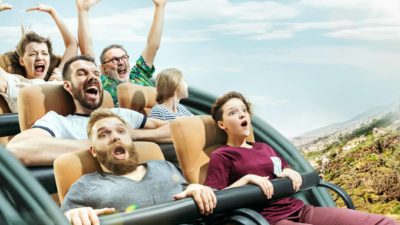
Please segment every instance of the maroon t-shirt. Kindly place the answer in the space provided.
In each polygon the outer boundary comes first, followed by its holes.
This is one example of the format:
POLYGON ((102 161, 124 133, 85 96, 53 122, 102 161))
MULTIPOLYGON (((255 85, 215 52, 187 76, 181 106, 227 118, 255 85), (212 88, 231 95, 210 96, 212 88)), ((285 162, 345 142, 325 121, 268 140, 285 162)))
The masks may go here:
MULTIPOLYGON (((208 169, 205 185, 221 190, 227 187, 247 174, 252 174, 262 176, 269 176, 270 181, 278 177, 274 174, 274 162, 276 166, 280 164, 282 165, 275 169, 275 173, 279 174, 281 169, 282 170, 288 166, 287 162, 271 147, 264 143, 255 142, 251 149, 239 147, 222 146, 212 153, 208 169)), ((305 204, 300 200, 295 198, 287 197, 273 202, 266 203, 261 206, 254 208, 262 214, 267 221, 271 222, 275 222, 286 218, 302 208, 305 204)))

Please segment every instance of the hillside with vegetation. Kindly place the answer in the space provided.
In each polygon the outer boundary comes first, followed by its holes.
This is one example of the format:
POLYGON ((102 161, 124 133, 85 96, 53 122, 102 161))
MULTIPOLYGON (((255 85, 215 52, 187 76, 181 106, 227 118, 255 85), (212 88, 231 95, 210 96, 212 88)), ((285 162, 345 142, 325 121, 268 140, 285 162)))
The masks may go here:
MULTIPOLYGON (((380 114, 372 119, 365 120, 357 126, 352 126, 352 129, 346 128, 322 137, 316 138, 310 142, 302 145, 298 147, 321 175, 325 180, 340 186, 352 197, 357 209, 368 212, 383 214, 393 217, 400 221, 400 111, 398 107, 396 110, 380 114)), ((338 206, 344 206, 344 203, 337 199, 338 206)))

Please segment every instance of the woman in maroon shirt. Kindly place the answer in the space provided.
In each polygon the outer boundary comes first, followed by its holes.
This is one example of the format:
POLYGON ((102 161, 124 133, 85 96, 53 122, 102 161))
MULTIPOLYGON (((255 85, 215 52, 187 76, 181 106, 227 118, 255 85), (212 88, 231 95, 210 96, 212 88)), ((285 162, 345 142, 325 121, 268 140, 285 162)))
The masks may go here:
MULTIPOLYGON (((240 93, 234 92, 229 92, 216 100, 211 109, 211 113, 219 128, 225 131, 227 135, 227 144, 212 152, 205 185, 218 189, 222 189, 242 186, 248 184, 254 184, 259 186, 265 194, 267 199, 271 198, 274 190, 270 179, 286 177, 292 180, 293 188, 296 192, 300 188, 302 181, 300 174, 294 170, 289 168, 287 162, 273 149, 268 145, 264 143, 247 143, 246 140, 250 134, 251 112, 250 105, 240 93)), ((394 225, 397 223, 389 218, 374 214, 370 214, 348 209, 338 208, 316 207, 309 205, 305 205, 301 200, 290 197, 286 197, 273 202, 264 203, 263 205, 254 207, 254 209, 261 213, 268 222, 274 225, 304 224, 325 225, 357 225, 361 224, 365 225, 369 224, 380 225, 394 225)))

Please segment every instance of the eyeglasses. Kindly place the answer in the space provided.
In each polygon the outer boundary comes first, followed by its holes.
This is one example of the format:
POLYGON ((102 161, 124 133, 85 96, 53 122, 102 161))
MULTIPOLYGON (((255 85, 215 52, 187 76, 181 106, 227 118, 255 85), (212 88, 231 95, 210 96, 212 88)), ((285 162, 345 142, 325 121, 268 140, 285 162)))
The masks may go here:
POLYGON ((105 64, 111 62, 114 64, 118 64, 120 61, 121 59, 124 62, 128 62, 129 58, 129 55, 124 55, 120 57, 114 57, 109 60, 103 62, 103 64, 105 64))

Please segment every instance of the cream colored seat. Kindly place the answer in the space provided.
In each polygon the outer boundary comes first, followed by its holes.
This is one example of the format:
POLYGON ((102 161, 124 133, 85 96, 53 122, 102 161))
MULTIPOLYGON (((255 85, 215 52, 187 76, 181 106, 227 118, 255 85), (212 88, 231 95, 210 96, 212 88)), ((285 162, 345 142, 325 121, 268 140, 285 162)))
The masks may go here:
POLYGON ((151 109, 156 103, 156 97, 157 93, 156 88, 152 87, 143 86, 134 84, 128 82, 128 83, 119 84, 117 88, 119 107, 131 109, 141 113, 147 116, 150 114, 151 109))
MULTIPOLYGON (((217 148, 226 143, 226 135, 222 130, 218 128, 211 116, 205 115, 200 116, 194 116, 182 118, 172 121, 170 125, 172 137, 177 156, 182 170, 185 177, 189 183, 198 183, 202 184, 205 180, 211 153, 217 148)), ((255 142, 253 132, 247 140, 251 142, 255 142)))
MULTIPOLYGON (((11 109, 10 111, 8 104, 4 98, 4 97, 0 95, 0 115, 3 114, 11 113, 11 109)), ((1 145, 5 146, 9 141, 12 137, 13 136, 8 136, 4 137, 0 137, 0 145, 1 145)))
MULTIPOLYGON (((43 117, 46 113, 50 111, 54 111, 60 114, 65 116, 71 114, 75 112, 75 108, 73 100, 70 94, 64 90, 63 85, 49 84, 43 84, 39 85, 34 85, 22 88, 19 93, 18 100, 18 115, 20 127, 21 131, 31 128, 35 121, 43 117)), ((104 91, 102 108, 113 108, 114 106, 111 96, 107 91, 104 91)))
POLYGON ((11 109, 10 111, 8 104, 4 98, 4 97, 0 95, 0 114, 11 113, 11 109))
MULTIPOLYGON (((54 171, 58 194, 60 202, 62 202, 71 185, 77 181, 81 176, 85 174, 90 173, 97 171, 101 172, 102 170, 98 162, 91 154, 88 150, 81 150, 65 154, 57 158, 54 162, 54 171)), ((134 142, 134 145, 139 157, 139 163, 141 163, 150 160, 164 160, 163 155, 158 145, 154 143, 150 142, 134 142)))

